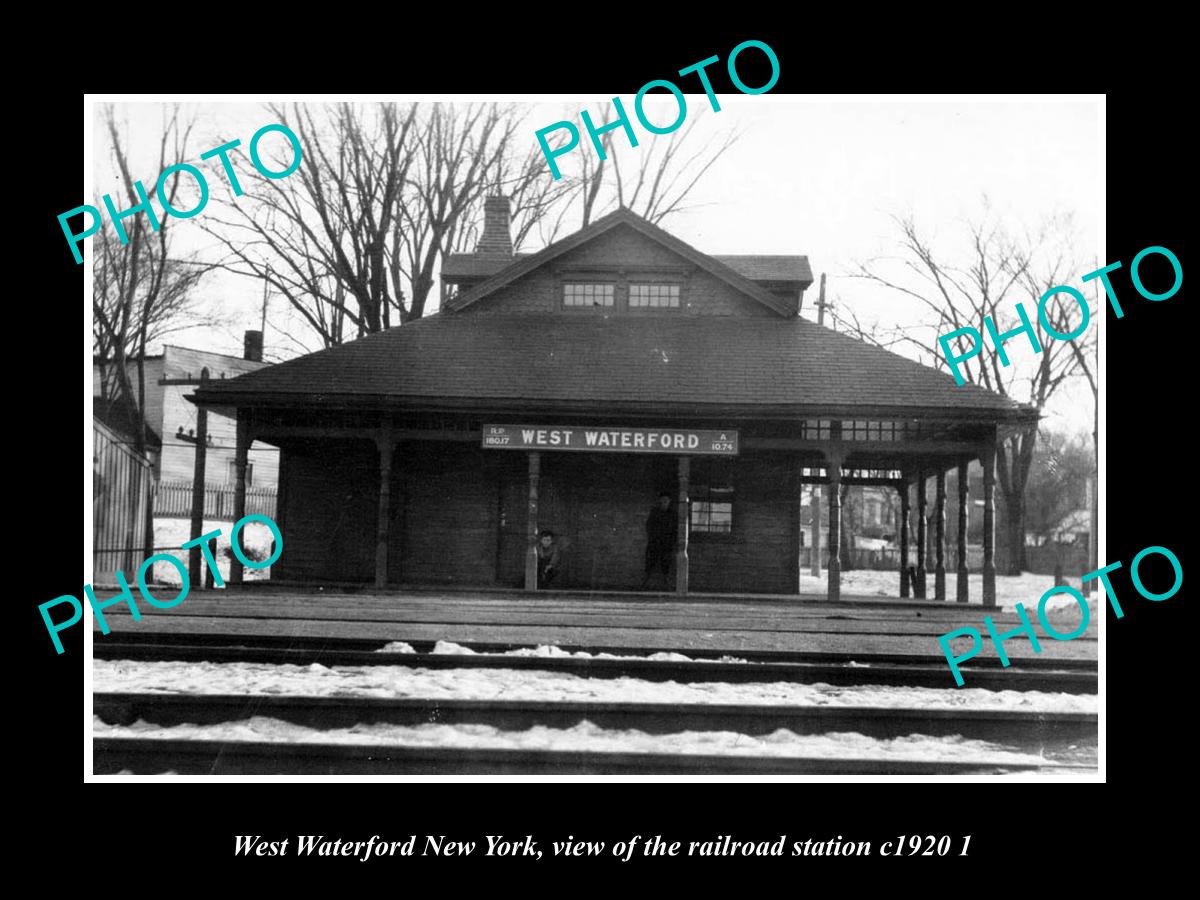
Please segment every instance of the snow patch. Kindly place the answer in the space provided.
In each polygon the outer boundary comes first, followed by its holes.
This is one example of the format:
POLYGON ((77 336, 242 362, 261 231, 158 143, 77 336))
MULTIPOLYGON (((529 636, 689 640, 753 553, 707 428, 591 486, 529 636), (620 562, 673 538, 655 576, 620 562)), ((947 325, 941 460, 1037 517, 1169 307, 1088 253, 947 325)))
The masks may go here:
MULTIPOLYGON (((179 559, 186 565, 188 561, 188 551, 177 548, 190 539, 190 519, 156 518, 154 522, 154 542, 156 547, 172 548, 162 551, 179 559)), ((240 542, 245 551, 253 559, 256 555, 264 560, 270 555, 273 538, 271 531, 264 523, 250 522, 244 526, 240 536, 240 542)), ((215 558, 223 579, 229 580, 231 557, 229 550, 233 521, 204 519, 201 534, 219 530, 221 535, 217 538, 215 558)), ((181 586, 181 577, 178 568, 166 562, 155 562, 150 576, 155 582, 176 587, 181 586)), ((243 576, 247 581, 269 579, 271 566, 263 569, 245 568, 243 576)), ((204 562, 203 568, 207 572, 208 566, 204 562)))
MULTIPOLYGON (((447 641, 438 641, 431 653, 439 655, 479 655, 530 658, 569 658, 638 661, 701 662, 711 662, 749 664, 748 660, 725 654, 718 659, 695 659, 679 653, 663 651, 647 655, 622 655, 603 652, 569 651, 554 645, 539 645, 535 647, 524 647, 498 653, 481 653, 463 645, 447 641)), ((394 641, 374 652, 416 653, 412 646, 402 641, 394 641)))
MULTIPOLYGON (((1011 608, 1019 601, 1030 614, 1035 614, 1040 597, 1055 584, 1053 576, 1026 572, 1019 575, 996 575, 996 595, 998 607, 1011 608)), ((899 587, 899 576, 896 570, 855 569, 841 572, 841 593, 846 596, 875 596, 897 598, 899 587)), ((1047 611, 1053 614, 1079 615, 1077 601, 1069 595, 1060 595, 1047 601, 1047 611)), ((803 572, 800 576, 800 593, 825 595, 828 578, 803 572)), ((969 596, 973 605, 977 606, 982 596, 982 573, 971 573, 968 577, 969 596)), ((953 572, 947 572, 947 597, 956 597, 957 574, 953 572)), ((1094 622, 1097 609, 1094 596, 1089 602, 1094 622)), ((1072 588, 1081 589, 1079 578, 1069 579, 1072 588)), ((932 601, 932 573, 928 598, 932 601)))
POLYGON ((388 653, 411 654, 416 653, 415 649, 408 643, 401 641, 392 641, 387 644, 375 652, 388 653))
POLYGON ((819 735, 798 735, 783 728, 761 738, 729 731, 709 732, 688 731, 666 735, 653 735, 635 730, 604 729, 586 721, 566 730, 540 726, 514 733, 483 724, 402 726, 386 724, 357 725, 351 728, 320 730, 258 716, 244 721, 201 726, 193 724, 162 727, 139 720, 130 726, 111 726, 94 717, 96 735, 171 740, 269 741, 280 743, 367 744, 394 747, 436 747, 637 753, 704 754, 738 757, 811 757, 850 759, 927 760, 1021 764, 1046 764, 1043 756, 1014 752, 1004 746, 959 736, 931 737, 912 735, 890 739, 874 739, 852 731, 819 735))
POLYGON ((573 652, 564 650, 554 645, 539 645, 534 648, 523 648, 507 651, 500 655, 513 657, 532 658, 592 658, 592 654, 582 651, 573 652))
POLYGON ((875 706, 950 709, 1006 709, 1046 711, 1097 712, 1097 695, 967 688, 935 688, 865 685, 835 686, 820 682, 807 684, 788 681, 748 683, 652 681, 627 677, 603 679, 552 671, 496 668, 433 668, 398 666, 348 666, 160 661, 93 660, 94 691, 102 692, 161 692, 203 694, 390 697, 433 699, 673 703, 678 704, 764 704, 800 707, 827 706, 875 706))
POLYGON ((431 652, 436 655, 475 655, 477 652, 468 647, 453 642, 438 640, 431 652))

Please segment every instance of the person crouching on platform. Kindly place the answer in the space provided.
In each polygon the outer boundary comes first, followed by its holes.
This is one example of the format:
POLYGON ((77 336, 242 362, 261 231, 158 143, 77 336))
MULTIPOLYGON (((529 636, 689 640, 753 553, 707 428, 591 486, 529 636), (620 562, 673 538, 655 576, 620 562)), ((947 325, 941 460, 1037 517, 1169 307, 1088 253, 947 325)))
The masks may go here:
POLYGON ((558 572, 561 553, 553 531, 544 528, 539 534, 536 549, 538 561, 537 584, 538 590, 548 587, 554 579, 558 572))
POLYGON ((671 494, 663 492, 659 495, 657 504, 652 508, 646 522, 647 543, 645 557, 645 574, 642 584, 642 589, 647 588, 655 571, 661 571, 664 591, 669 586, 668 577, 677 537, 677 515, 672 507, 671 494))

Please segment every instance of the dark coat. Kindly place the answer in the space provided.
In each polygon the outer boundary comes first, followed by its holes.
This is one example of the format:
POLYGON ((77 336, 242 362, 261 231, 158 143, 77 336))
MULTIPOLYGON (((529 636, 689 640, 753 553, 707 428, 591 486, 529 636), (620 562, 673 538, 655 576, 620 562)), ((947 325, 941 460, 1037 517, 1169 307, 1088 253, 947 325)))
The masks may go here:
POLYGON ((559 566, 561 555, 560 547, 557 541, 552 541, 550 547, 543 547, 539 539, 535 544, 536 551, 539 561, 544 567, 555 568, 559 566))
POLYGON ((673 548, 676 542, 678 524, 677 511, 673 506, 665 510, 656 505, 651 511, 646 523, 646 529, 648 545, 657 548, 673 548))

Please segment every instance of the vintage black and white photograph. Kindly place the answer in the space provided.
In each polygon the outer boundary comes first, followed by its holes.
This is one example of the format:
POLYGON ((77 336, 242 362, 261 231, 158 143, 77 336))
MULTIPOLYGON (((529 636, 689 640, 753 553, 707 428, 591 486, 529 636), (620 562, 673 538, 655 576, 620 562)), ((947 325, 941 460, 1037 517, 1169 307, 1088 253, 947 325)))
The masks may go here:
MULTIPOLYGON (((1100 332, 1105 313, 1103 97, 826 97, 721 91, 714 98, 681 79, 682 93, 587 97, 208 99, 88 97, 91 193, 63 224, 63 254, 81 257, 91 297, 91 577, 86 606, 93 775, 158 777, 601 776, 1101 780, 1098 629, 1105 614, 1100 332)), ((1140 264, 1148 291, 1170 287, 1171 261, 1159 254, 1140 264)), ((66 602, 44 611, 50 641, 72 612, 66 602)))

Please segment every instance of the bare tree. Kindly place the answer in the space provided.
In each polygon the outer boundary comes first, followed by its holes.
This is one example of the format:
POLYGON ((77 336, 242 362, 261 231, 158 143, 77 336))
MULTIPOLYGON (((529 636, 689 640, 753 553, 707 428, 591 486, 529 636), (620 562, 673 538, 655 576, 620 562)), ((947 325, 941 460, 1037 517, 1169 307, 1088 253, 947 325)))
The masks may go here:
POLYGON ((855 532, 860 518, 862 499, 862 488, 843 483, 840 487, 841 509, 839 544, 839 559, 842 571, 849 571, 854 569, 855 532))
MULTIPOLYGON (((194 324, 195 288, 211 267, 172 254, 173 218, 155 214, 160 226, 155 231, 145 211, 122 220, 128 241, 122 244, 113 226, 102 227, 93 240, 93 348, 101 369, 101 396, 106 400, 126 399, 135 415, 137 449, 145 450, 145 377, 144 360, 149 346, 169 333, 194 324)), ((158 140, 158 173, 188 157, 186 149, 193 123, 180 121, 178 105, 165 109, 163 127, 158 140)), ((100 116, 129 209, 141 200, 135 189, 128 148, 120 133, 112 105, 103 108, 100 116)), ((165 184, 167 204, 180 209, 178 173, 165 184)))
MULTIPOLYGON (((583 170, 579 177, 552 180, 540 151, 528 145, 523 111, 515 105, 483 104, 396 104, 268 107, 277 120, 297 133, 304 154, 300 168, 288 178, 269 180, 254 177, 244 157, 236 164, 246 171, 247 196, 223 213, 206 216, 206 227, 226 249, 225 269, 266 281, 284 297, 327 347, 424 316, 440 264, 451 253, 471 249, 477 240, 485 196, 498 192, 510 197, 514 250, 536 241, 552 243, 577 214, 585 225, 604 212, 623 204, 656 223, 681 210, 693 188, 734 140, 733 136, 692 149, 691 126, 639 148, 637 164, 600 161, 590 150, 580 153, 583 170)), ((601 141, 612 148, 611 131, 601 141)))
POLYGON ((1086 506, 1088 480, 1092 472, 1092 454, 1084 438, 1058 431, 1043 430, 1030 476, 1026 518, 1029 532, 1046 541, 1052 540, 1062 525, 1070 516, 1086 506))
POLYGON ((268 107, 274 116, 297 133, 304 154, 301 168, 290 178, 266 181, 250 178, 249 201, 233 205, 228 216, 210 216, 208 228, 228 250, 227 269, 269 281, 328 347, 423 316, 435 281, 435 270, 447 254, 464 248, 475 235, 474 226, 487 191, 504 191, 516 198, 515 215, 523 220, 518 235, 523 239, 549 212, 562 189, 541 185, 531 153, 518 154, 517 135, 521 117, 516 107, 493 104, 340 105, 329 107, 294 104, 268 107))
MULTIPOLYGON (((541 246, 549 245, 558 239, 566 223, 572 205, 567 201, 574 186, 568 182, 547 177, 544 157, 539 148, 535 146, 523 157, 503 161, 493 182, 497 192, 506 192, 510 199, 513 248, 518 251, 529 244, 534 237, 541 246)), ((472 246, 478 235, 471 227, 465 246, 472 246)))
POLYGON ((302 105, 268 107, 278 121, 292 129, 300 140, 302 160, 298 170, 285 179, 245 178, 247 198, 230 206, 230 215, 210 214, 204 226, 229 252, 223 268, 264 280, 284 297, 328 347, 387 326, 398 300, 389 293, 388 239, 395 225, 398 203, 416 152, 411 136, 416 116, 415 104, 405 110, 389 103, 368 109, 346 103, 324 110, 302 105))
MULTIPOLYGON (((1075 240, 1070 216, 1050 217, 1033 232, 1014 237, 987 212, 978 220, 965 222, 967 245, 963 265, 953 265, 935 249, 910 216, 892 216, 899 233, 899 256, 858 263, 852 275, 914 299, 918 310, 918 321, 885 327, 877 322, 866 326, 852 314, 834 313, 834 320, 857 337, 885 348, 907 348, 930 358, 939 369, 948 365, 937 342, 940 336, 969 326, 984 332, 983 319, 990 316, 1001 334, 1021 324, 1015 306, 1021 301, 1043 351, 1037 354, 1024 336, 1020 345, 1007 344, 1010 365, 1006 366, 990 345, 958 367, 964 380, 1041 409, 1068 380, 1082 372, 1080 361, 1093 351, 1096 330, 1092 326, 1072 341, 1055 340, 1043 326, 1037 313, 1040 296, 1051 288, 1076 282, 1084 271, 1071 251, 1075 240)), ((1009 572, 1016 575, 1026 567, 1024 514, 1026 490, 1034 456, 1036 429, 1011 434, 1002 440, 997 451, 997 481, 1001 494, 1003 519, 1001 524, 1009 572)), ((1059 334, 1071 333, 1082 315, 1075 303, 1061 298, 1046 304, 1047 323, 1059 334)), ((965 333, 954 338, 955 355, 964 355, 973 345, 965 333)))
MULTIPOLYGON (((568 203, 580 213, 581 227, 617 208, 627 208, 656 224, 690 207, 685 205, 698 183, 740 137, 734 130, 724 131, 699 144, 694 131, 702 119, 693 117, 689 123, 664 136, 642 141, 634 149, 615 139, 618 132, 609 130, 599 136, 606 158, 600 158, 590 140, 581 142, 578 151, 579 175, 566 179, 571 186, 568 203)), ((599 122, 609 121, 611 103, 597 104, 593 120, 599 122)))
MULTIPOLYGON (((1090 514, 1088 559, 1090 571, 1099 569, 1098 548, 1098 481, 1099 477, 1098 458, 1098 383, 1096 375, 1098 368, 1098 341, 1092 341, 1090 346, 1071 342, 1071 348, 1075 356, 1080 371, 1086 379, 1093 399, 1092 461, 1091 476, 1088 503, 1090 514)), ((1083 582, 1083 592, 1090 596, 1096 587, 1095 579, 1083 582)), ((1098 311, 1096 315, 1104 315, 1104 296, 1097 296, 1095 307, 1098 311)), ((1092 265, 1092 271, 1100 267, 1092 265)), ((1101 289, 1096 286, 1097 295, 1101 289)))
MULTIPOLYGON (((522 118, 514 107, 491 104, 470 104, 458 107, 435 103, 424 118, 417 142, 417 160, 410 190, 401 200, 398 226, 392 234, 392 277, 399 295, 402 278, 410 286, 410 303, 401 305, 400 323, 423 316, 434 283, 434 270, 447 253, 465 248, 470 217, 478 211, 489 188, 497 189, 506 167, 507 158, 515 152, 516 132, 522 118)), ((526 204, 527 217, 539 208, 535 201, 526 204)), ((518 184, 533 173, 526 169, 517 174, 518 184)))

